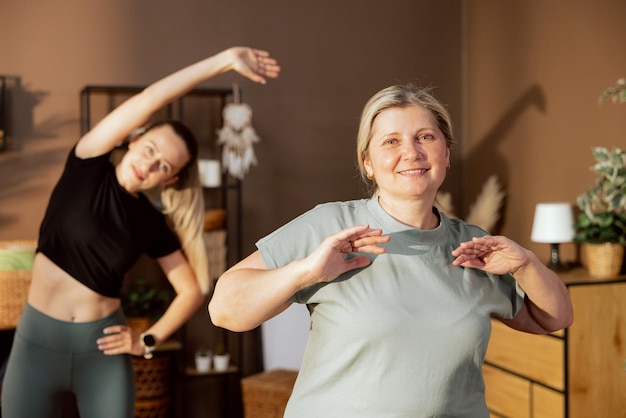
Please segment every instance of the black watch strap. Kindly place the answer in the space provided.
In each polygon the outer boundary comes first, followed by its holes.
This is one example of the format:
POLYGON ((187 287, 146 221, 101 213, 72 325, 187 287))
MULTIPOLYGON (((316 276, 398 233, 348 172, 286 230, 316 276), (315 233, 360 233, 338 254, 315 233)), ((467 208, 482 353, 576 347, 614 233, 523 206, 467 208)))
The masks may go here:
POLYGON ((146 333, 142 333, 140 336, 141 343, 144 348, 144 352, 143 357, 146 359, 151 359, 153 356, 153 352, 156 347, 156 340, 152 334, 146 333))

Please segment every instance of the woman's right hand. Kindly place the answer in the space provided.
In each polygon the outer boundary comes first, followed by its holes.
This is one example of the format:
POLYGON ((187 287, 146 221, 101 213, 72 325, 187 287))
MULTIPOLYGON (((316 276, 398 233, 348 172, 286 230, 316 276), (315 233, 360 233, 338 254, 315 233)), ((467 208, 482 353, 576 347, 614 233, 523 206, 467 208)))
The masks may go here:
POLYGON ((231 47, 227 51, 231 58, 233 70, 255 82, 266 84, 266 78, 277 78, 281 69, 276 60, 270 57, 270 55, 267 51, 255 49, 247 47, 231 47))
POLYGON ((386 251, 379 245, 389 242, 390 236, 382 236, 382 229, 370 229, 368 225, 359 225, 342 230, 325 238, 316 250, 303 260, 309 272, 307 282, 304 287, 323 282, 330 282, 340 275, 348 271, 366 266, 370 263, 370 258, 364 255, 358 255, 346 259, 345 255, 349 253, 359 253, 382 254, 386 251))
POLYGON ((107 327, 103 331, 105 336, 100 338, 97 340, 98 348, 106 355, 117 355, 126 353, 138 356, 143 354, 144 350, 141 344, 139 335, 137 335, 128 325, 115 325, 107 327))

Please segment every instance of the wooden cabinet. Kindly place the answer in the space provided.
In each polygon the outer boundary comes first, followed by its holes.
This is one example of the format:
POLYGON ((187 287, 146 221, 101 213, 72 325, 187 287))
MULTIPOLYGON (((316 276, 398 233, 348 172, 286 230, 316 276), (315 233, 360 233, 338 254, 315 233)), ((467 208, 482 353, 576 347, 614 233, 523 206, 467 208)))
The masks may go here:
POLYGON ((603 281, 590 279, 582 268, 561 275, 569 291, 574 307, 574 323, 569 329, 546 335, 533 335, 512 330, 497 320, 492 321, 493 329, 483 369, 486 387, 486 398, 492 417, 549 418, 565 417, 578 418, 601 417, 626 417, 626 280, 626 276, 603 281))

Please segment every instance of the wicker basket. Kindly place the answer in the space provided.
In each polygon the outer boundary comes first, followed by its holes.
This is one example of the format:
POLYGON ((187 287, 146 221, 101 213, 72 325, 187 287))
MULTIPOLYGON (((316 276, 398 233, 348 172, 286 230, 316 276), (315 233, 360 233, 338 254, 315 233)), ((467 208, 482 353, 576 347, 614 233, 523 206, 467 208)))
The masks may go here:
POLYGON ((31 240, 15 240, 13 241, 0 241, 0 329, 10 329, 15 328, 17 324, 26 302, 31 280, 32 273, 31 268, 37 241, 31 240))
POLYGON ((169 355, 156 353, 152 358, 148 360, 141 357, 132 356, 136 380, 136 400, 143 400, 161 398, 170 394, 170 382, 171 378, 170 359, 169 355))
POLYGON ((619 276, 623 262, 624 256, 624 245, 608 243, 602 244, 592 244, 586 243, 583 246, 587 269, 589 274, 593 278, 601 279, 614 278, 619 276))
POLYGON ((165 398, 150 400, 137 400, 135 407, 135 418, 168 418, 171 416, 170 411, 170 397, 165 398))
POLYGON ((242 397, 245 418, 283 418, 285 407, 290 396, 297 376, 297 371, 277 369, 266 372, 246 377, 241 379, 242 397))

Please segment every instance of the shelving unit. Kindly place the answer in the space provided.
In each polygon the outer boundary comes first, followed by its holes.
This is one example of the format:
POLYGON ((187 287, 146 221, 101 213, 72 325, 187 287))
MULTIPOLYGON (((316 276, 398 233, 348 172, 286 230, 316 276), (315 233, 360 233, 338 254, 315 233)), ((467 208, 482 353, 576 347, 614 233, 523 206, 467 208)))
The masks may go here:
MULTIPOLYGON (((229 332, 211 325, 204 305, 177 334, 182 346, 178 353, 176 379, 177 390, 175 410, 175 416, 189 416, 185 410, 192 394, 188 389, 189 383, 204 379, 218 380, 224 395, 222 409, 224 417, 238 417, 241 411, 232 411, 231 405, 239 402, 230 402, 234 397, 231 389, 238 386, 238 382, 241 376, 242 354, 241 334, 229 332), (231 355, 231 366, 224 372, 217 372, 212 369, 207 372, 197 372, 193 366, 193 353, 201 338, 207 338, 207 333, 223 342, 231 355), (193 335, 194 324, 203 331, 203 335, 193 335), (204 331, 206 325, 213 328, 204 331)), ((190 128, 198 140, 200 148, 199 158, 221 160, 221 150, 217 143, 217 131, 222 125, 222 110, 233 93, 232 88, 197 88, 153 115, 153 120, 172 119, 180 120, 190 128)), ((227 268, 239 260, 242 253, 242 212, 241 181, 223 172, 220 185, 215 187, 204 187, 205 209, 224 209, 227 214, 224 226, 226 249, 224 267, 227 268)), ((94 124, 126 99, 143 90, 147 86, 97 85, 87 85, 80 91, 81 127, 81 134, 86 133, 94 124)), ((220 274, 216 274, 211 280, 216 280, 220 274)))

